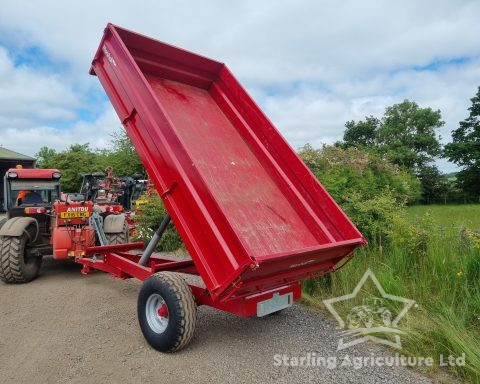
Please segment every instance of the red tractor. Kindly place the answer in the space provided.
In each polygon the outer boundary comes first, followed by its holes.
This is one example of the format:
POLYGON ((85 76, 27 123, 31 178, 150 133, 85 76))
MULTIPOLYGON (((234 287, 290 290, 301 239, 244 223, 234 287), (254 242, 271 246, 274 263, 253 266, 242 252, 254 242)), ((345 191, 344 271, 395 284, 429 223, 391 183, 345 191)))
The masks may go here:
POLYGON ((128 229, 124 214, 110 215, 103 219, 91 200, 86 200, 86 196, 79 194, 62 194, 60 188, 61 172, 56 169, 9 169, 5 175, 5 205, 8 217, 0 221, 0 280, 9 283, 22 283, 30 281, 37 277, 44 255, 53 255, 53 259, 81 258, 85 256, 85 249, 96 244, 104 245, 128 242, 128 229))

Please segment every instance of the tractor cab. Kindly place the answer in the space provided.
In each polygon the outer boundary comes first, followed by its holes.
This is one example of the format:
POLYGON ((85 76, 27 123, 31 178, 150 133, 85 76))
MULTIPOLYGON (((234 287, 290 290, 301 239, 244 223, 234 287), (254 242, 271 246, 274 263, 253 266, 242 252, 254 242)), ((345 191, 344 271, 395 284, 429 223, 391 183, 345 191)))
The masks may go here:
POLYGON ((7 219, 18 217, 30 217, 35 219, 38 225, 41 234, 49 233, 50 219, 49 214, 55 201, 60 199, 60 180, 61 174, 58 169, 22 169, 12 168, 7 171, 4 178, 4 184, 5 208, 7 212, 7 219))
POLYGON ((10 169, 6 172, 4 181, 5 195, 5 205, 8 218, 38 213, 44 213, 52 207, 54 202, 60 198, 60 180, 61 174, 58 169, 18 169, 10 169))

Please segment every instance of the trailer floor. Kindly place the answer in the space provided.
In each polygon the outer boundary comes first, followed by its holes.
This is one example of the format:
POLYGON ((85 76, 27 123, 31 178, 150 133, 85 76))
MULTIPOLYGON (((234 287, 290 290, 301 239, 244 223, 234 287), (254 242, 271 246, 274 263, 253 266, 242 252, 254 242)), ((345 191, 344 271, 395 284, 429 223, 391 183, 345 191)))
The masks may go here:
POLYGON ((71 262, 57 262, 47 258, 44 263, 42 276, 30 284, 16 286, 0 284, 0 383, 209 383, 297 383, 305 382, 372 383, 376 382, 405 383, 430 382, 424 376, 404 368, 365 368, 357 370, 352 368, 300 368, 274 367, 273 354, 303 355, 314 351, 319 356, 369 355, 387 352, 372 344, 337 352, 334 321, 324 314, 299 304, 278 315, 265 318, 242 319, 208 308, 200 308, 197 334, 188 349, 176 354, 161 354, 150 348, 143 339, 137 323, 136 303, 140 282, 133 280, 125 281, 113 280, 103 273, 86 276, 79 275, 79 266, 71 262))

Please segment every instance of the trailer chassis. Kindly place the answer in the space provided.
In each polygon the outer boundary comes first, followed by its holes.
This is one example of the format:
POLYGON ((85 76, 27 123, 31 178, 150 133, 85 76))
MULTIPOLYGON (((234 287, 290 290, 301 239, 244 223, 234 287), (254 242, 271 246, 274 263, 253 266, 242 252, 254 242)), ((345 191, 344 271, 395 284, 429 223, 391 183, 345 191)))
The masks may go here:
POLYGON ((286 276, 282 283, 261 291, 252 286, 252 293, 239 295, 227 295, 220 298, 212 296, 201 282, 200 276, 192 260, 186 260, 176 261, 160 257, 155 254, 150 256, 146 265, 141 265, 143 242, 124 244, 87 247, 84 257, 75 260, 82 265, 81 273, 87 275, 97 271, 103 271, 114 277, 122 279, 136 278, 144 283, 138 299, 138 315, 141 328, 147 341, 154 348, 163 352, 173 352, 184 347, 191 339, 195 327, 197 306, 206 305, 242 317, 265 316, 292 306, 293 302, 301 298, 301 285, 299 279, 290 279, 286 276), (165 298, 170 292, 164 293, 155 291, 151 293, 151 286, 166 278, 176 279, 176 285, 183 285, 189 289, 180 290, 179 296, 170 304, 165 298), (191 331, 179 340, 166 337, 168 326, 175 328, 181 328, 181 324, 188 323, 188 318, 195 318, 190 325, 191 331), (173 311, 181 301, 192 301, 192 313, 182 313, 178 316, 173 317, 173 311), (166 324, 162 332, 152 335, 152 329, 156 329, 152 324, 156 318, 158 324, 166 324), (162 305, 154 308, 154 314, 150 313, 152 305, 152 297, 159 297, 162 305), (145 299, 141 292, 146 289, 151 294, 145 299))
MULTIPOLYGON (((88 247, 84 257, 75 260, 82 265, 81 273, 85 275, 91 274, 97 270, 105 272, 116 278, 124 279, 135 278, 143 282, 149 279, 153 275, 160 272, 181 273, 185 279, 189 281, 189 275, 195 278, 195 282, 188 283, 197 305, 207 305, 242 317, 263 316, 275 311, 275 307, 269 307, 271 312, 262 308, 258 304, 279 295, 291 294, 287 307, 301 298, 301 287, 299 279, 289 279, 287 275, 282 283, 259 292, 248 294, 227 296, 220 298, 214 298, 198 280, 199 274, 192 260, 186 260, 176 261, 160 257, 154 254, 150 257, 147 265, 140 265, 142 254, 143 241, 124 244, 88 247)), ((325 268, 329 270, 329 266, 325 268)), ((280 310, 285 308, 277 308, 280 310)))

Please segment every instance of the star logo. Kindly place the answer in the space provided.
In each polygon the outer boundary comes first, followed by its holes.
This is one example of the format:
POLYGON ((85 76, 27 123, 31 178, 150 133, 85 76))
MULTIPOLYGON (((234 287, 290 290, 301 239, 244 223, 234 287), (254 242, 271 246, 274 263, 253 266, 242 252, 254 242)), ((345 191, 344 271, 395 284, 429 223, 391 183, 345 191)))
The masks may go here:
POLYGON ((342 329, 341 336, 336 350, 341 350, 365 342, 369 340, 378 343, 401 349, 402 347, 400 335, 406 333, 398 329, 398 324, 401 319, 414 304, 415 301, 401 297, 387 294, 369 267, 351 294, 325 300, 322 301, 328 309, 333 315, 338 323, 337 329, 342 329), (377 289, 380 295, 379 297, 370 297, 363 299, 362 304, 353 307, 347 317, 348 325, 337 312, 332 304, 350 300, 355 298, 369 277, 377 289), (386 301, 404 303, 403 309, 392 320, 392 313, 389 308, 385 305, 386 301), (374 335, 383 334, 394 334, 394 341, 374 335))

